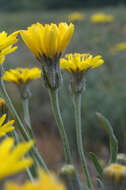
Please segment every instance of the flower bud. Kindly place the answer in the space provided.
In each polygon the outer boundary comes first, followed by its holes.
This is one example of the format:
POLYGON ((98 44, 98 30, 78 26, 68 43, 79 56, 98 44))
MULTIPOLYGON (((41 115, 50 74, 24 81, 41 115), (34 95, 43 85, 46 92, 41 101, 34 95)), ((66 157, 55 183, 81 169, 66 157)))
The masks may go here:
POLYGON ((0 98, 0 117, 4 114, 6 113, 7 115, 8 111, 7 106, 5 100, 2 98, 0 98))
POLYGON ((117 161, 118 163, 126 166, 126 154, 121 153, 117 155, 117 161))
POLYGON ((60 178, 64 181, 66 185, 68 190, 70 189, 77 190, 75 189, 79 190, 82 189, 82 185, 81 183, 77 172, 73 165, 64 165, 61 169, 59 173, 60 178))

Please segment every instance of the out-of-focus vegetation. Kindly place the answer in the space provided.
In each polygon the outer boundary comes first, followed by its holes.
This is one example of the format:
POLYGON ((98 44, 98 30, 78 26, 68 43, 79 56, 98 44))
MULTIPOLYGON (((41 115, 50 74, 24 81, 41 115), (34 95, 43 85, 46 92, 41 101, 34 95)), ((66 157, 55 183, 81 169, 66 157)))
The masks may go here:
MULTIPOLYGON (((121 6, 116 8, 111 8, 88 10, 82 10, 80 11, 86 15, 85 20, 75 23, 75 32, 72 41, 67 49, 67 52, 92 53, 95 55, 99 54, 102 55, 105 62, 102 67, 98 68, 96 72, 89 71, 87 78, 87 89, 83 95, 82 104, 83 113, 82 118, 84 118, 83 128, 85 128, 82 133, 86 133, 87 138, 85 139, 90 150, 95 149, 97 143, 106 141, 106 136, 103 130, 99 128, 98 122, 96 120, 95 112, 101 112, 110 120, 117 136, 121 139, 120 150, 125 151, 123 145, 125 144, 126 118, 126 86, 125 82, 126 78, 126 50, 117 52, 114 54, 111 53, 110 49, 114 47, 117 43, 126 42, 126 8, 121 6), (115 17, 112 23, 103 23, 95 24, 90 22, 90 16, 97 12, 102 12, 111 14, 115 17), (92 145, 95 141, 94 147, 90 146, 90 142, 92 145)), ((0 13, 0 21, 1 31, 4 30, 11 32, 21 29, 24 29, 31 24, 37 22, 45 23, 67 21, 68 15, 73 12, 67 10, 63 10, 59 11, 26 12, 14 13, 0 13)), ((32 121, 36 134, 40 134, 44 131, 42 130, 57 131, 55 122, 49 108, 48 96, 46 91, 43 87, 43 91, 39 86, 42 82, 40 79, 37 84, 35 81, 32 85, 31 109, 32 121)), ((70 92, 69 94, 68 78, 67 74, 63 73, 64 80, 64 88, 61 87, 60 96, 62 113, 66 129, 68 133, 71 144, 73 147, 73 153, 75 150, 75 138, 74 123, 72 102, 70 92)), ((20 45, 17 51, 11 55, 10 55, 5 64, 7 69, 21 66, 30 67, 39 65, 30 51, 25 46, 21 40, 20 45)), ((8 84, 8 88, 9 92, 16 104, 18 101, 17 91, 13 85, 8 84)), ((20 110, 20 105, 17 104, 18 109, 20 110)))
POLYGON ((19 0, 21 1, 13 0, 1 0, 0 3, 0 10, 5 11, 20 11, 29 10, 33 11, 38 10, 51 9, 55 9, 59 8, 61 9, 65 8, 68 9, 80 7, 80 8, 85 7, 91 8, 94 7, 100 7, 113 5, 115 6, 123 4, 123 5, 126 4, 126 0, 93 0, 95 1, 89 0, 66 0, 62 1, 56 0, 36 0, 38 1, 32 0, 19 0))

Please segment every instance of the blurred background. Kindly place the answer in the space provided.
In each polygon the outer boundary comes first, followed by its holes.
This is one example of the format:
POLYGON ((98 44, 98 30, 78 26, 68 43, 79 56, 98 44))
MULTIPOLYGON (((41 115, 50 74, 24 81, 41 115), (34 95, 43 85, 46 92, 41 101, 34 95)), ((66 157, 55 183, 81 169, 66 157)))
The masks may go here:
MULTIPOLYGON (((34 23, 39 22, 43 24, 64 22, 73 22, 75 25, 75 32, 71 41, 65 53, 77 52, 80 53, 91 53, 94 55, 102 55, 105 62, 104 65, 94 70, 90 70, 86 75, 87 81, 87 90, 83 93, 82 104, 82 123, 84 139, 84 147, 87 153, 87 159, 88 157, 88 152, 95 152, 99 159, 105 160, 108 158, 109 148, 108 138, 103 129, 101 129, 96 119, 95 112, 100 112, 109 119, 119 140, 119 152, 126 152, 125 146, 126 144, 126 6, 125 8, 126 0, 66 0, 62 1, 58 0, 5 0, 0 0, 0 31, 4 30, 10 33, 20 29, 24 29, 34 23), (99 22, 92 21, 92 15, 102 13, 113 17, 109 21, 103 20, 99 22), (78 14, 82 16, 74 16, 78 14)), ((64 162, 64 155, 62 145, 54 118, 50 109, 49 97, 47 91, 43 86, 41 79, 31 83, 31 88, 32 96, 30 102, 30 110, 32 123, 37 142, 39 149, 49 168, 54 169, 59 168, 64 162)), ((69 78, 67 73, 63 73, 64 82, 60 89, 60 105, 64 122, 69 139, 74 161, 80 166, 77 154, 75 134, 75 126, 73 114, 73 107, 69 90, 69 78)), ((40 66, 34 56, 20 39, 18 44, 19 46, 18 50, 7 57, 5 64, 6 71, 11 68, 40 66)), ((18 90, 13 84, 7 84, 7 90, 22 118, 22 106, 18 90)), ((89 165, 93 174, 94 170, 92 167, 90 159, 88 159, 89 165)))

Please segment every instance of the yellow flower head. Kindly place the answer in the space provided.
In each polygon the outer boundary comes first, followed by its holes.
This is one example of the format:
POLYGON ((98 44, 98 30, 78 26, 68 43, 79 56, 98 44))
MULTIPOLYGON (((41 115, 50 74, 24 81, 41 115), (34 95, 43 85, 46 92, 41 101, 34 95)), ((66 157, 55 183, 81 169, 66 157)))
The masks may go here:
POLYGON ((110 49, 110 53, 115 54, 120 51, 125 51, 126 49, 126 42, 121 42, 117 44, 112 48, 110 49))
POLYGON ((104 169, 104 173, 105 177, 110 178, 108 179, 114 180, 117 184, 122 178, 126 178, 126 167, 122 165, 115 163, 113 164, 112 164, 104 169))
POLYGON ((3 80, 7 81, 8 82, 12 82, 17 84, 18 85, 24 84, 30 82, 30 81, 35 79, 40 78, 41 74, 41 70, 38 68, 37 67, 30 69, 26 68, 22 68, 10 69, 10 70, 5 72, 3 76, 3 80))
POLYGON ((9 54, 13 52, 17 49, 17 46, 13 47, 13 45, 19 40, 15 37, 17 37, 18 32, 15 32, 8 36, 7 37, 7 33, 4 31, 0 33, 0 62, 2 65, 5 59, 5 55, 9 54))
POLYGON ((12 175, 16 173, 24 170, 30 166, 31 166, 32 162, 32 159, 30 158, 22 158, 29 150, 32 146, 33 145, 33 141, 25 142, 18 144, 14 149, 14 139, 12 138, 5 138, 0 144, 0 180, 8 176, 12 175))
POLYGON ((57 26, 56 24, 46 24, 45 26, 41 25, 43 24, 37 23, 32 25, 26 30, 24 30, 20 31, 21 36, 27 46, 33 53, 37 58, 37 59, 41 60, 41 58, 47 57, 52 59, 53 58, 56 56, 58 58, 65 49, 69 43, 72 37, 74 30, 74 26, 72 23, 68 25, 67 23, 61 23, 57 26))
POLYGON ((6 118, 6 114, 4 114, 0 119, 0 137, 4 136, 9 132, 13 131, 14 129, 14 125, 13 127, 14 121, 15 120, 12 120, 6 123, 4 123, 6 118))
POLYGON ((80 21, 85 19, 85 15, 81 13, 77 12, 75 12, 73 13, 68 15, 68 20, 72 22, 76 21, 80 21))
POLYGON ((114 18, 111 14, 97 13, 93 15, 92 15, 90 19, 92 21, 90 22, 97 23, 109 23, 113 21, 114 19, 114 18))
POLYGON ((54 174, 50 173, 49 174, 45 172, 42 170, 41 169, 39 173, 39 177, 36 181, 32 182, 28 181, 23 185, 18 185, 14 183, 8 182, 6 185, 5 190, 65 190, 65 188, 63 184, 58 180, 54 174))
POLYGON ((60 64, 61 68, 71 73, 79 73, 87 71, 88 69, 97 67, 103 64, 104 62, 102 58, 101 60, 101 56, 96 56, 94 57, 90 54, 83 54, 76 53, 72 54, 67 54, 65 55, 65 59, 63 58, 60 59, 60 64))

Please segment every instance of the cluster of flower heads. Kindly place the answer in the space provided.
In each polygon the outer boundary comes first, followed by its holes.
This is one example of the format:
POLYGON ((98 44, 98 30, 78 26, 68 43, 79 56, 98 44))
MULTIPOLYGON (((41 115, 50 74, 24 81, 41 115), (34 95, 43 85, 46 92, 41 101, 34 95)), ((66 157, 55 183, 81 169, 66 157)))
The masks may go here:
MULTIPOLYGON (((109 23, 113 22, 114 18, 114 16, 110 14, 106 14, 102 12, 99 12, 94 14, 90 17, 90 21, 93 23, 109 23)), ((73 22, 85 20, 85 16, 86 18, 85 14, 78 12, 74 12, 68 15, 68 21, 73 22)))
MULTIPOLYGON (((1 63, 3 63, 6 54, 10 53, 16 50, 17 47, 12 46, 18 41, 17 36, 19 32, 21 36, 25 43, 28 47, 33 53, 39 61, 47 67, 55 69, 57 64, 63 69, 67 70, 68 72, 83 73, 90 68, 94 68, 100 66, 104 62, 100 56, 93 57, 92 55, 88 54, 80 54, 78 53, 66 55, 64 60, 63 58, 59 61, 61 55, 69 43, 72 37, 74 30, 74 25, 72 24, 60 23, 58 26, 55 24, 46 25, 44 26, 39 23, 34 24, 26 30, 22 30, 14 33, 7 37, 7 35, 5 32, 1 34, 3 41, 0 42, 1 54, 0 53, 1 59, 1 63)), ((31 158, 27 157, 28 158, 22 158, 29 150, 33 145, 33 140, 25 143, 20 143, 13 149, 14 143, 14 138, 5 138, 0 145, 0 160, 1 162, 0 179, 4 179, 6 177, 14 174, 27 168, 31 166, 33 162, 31 158)), ((57 180, 55 176, 51 174, 48 174, 40 170, 39 179, 34 182, 27 182, 22 186, 12 183, 8 183, 6 187, 7 190, 15 189, 19 190, 38 189, 36 190, 45 189, 50 190, 54 189, 64 190, 65 188, 63 184, 57 180)), ((41 70, 37 68, 27 69, 29 68, 16 68, 5 72, 2 77, 4 81, 12 82, 18 85, 29 83, 31 80, 39 78, 41 75, 41 70)), ((14 129, 13 125, 14 121, 13 120, 5 123, 6 115, 3 115, 0 120, 0 136, 5 136, 9 132, 13 131, 14 129)))
MULTIPOLYGON (((97 67, 103 64, 104 62, 100 55, 94 57, 90 54, 82 54, 76 53, 72 54, 68 54, 63 58, 59 59, 62 53, 65 49, 69 43, 72 37, 74 30, 74 25, 72 24, 60 23, 58 26, 55 24, 46 25, 44 26, 39 23, 34 24, 26 30, 19 31, 7 36, 8 35, 4 32, 0 34, 1 39, 0 44, 0 62, 3 63, 6 54, 10 53, 16 50, 17 47, 12 47, 17 41, 17 34, 19 33, 27 46, 33 53, 40 62, 45 62, 41 64, 47 65, 54 64, 54 69, 56 64, 59 64, 62 69, 70 73, 79 74, 77 73, 84 75, 88 69, 97 67), (56 60, 56 62, 53 61, 56 60)), ((33 145, 33 141, 19 143, 15 148, 14 145, 14 138, 5 138, 0 144, 0 181, 6 177, 16 173, 25 169, 31 166, 33 162, 31 158, 24 156, 30 149, 33 145)), ((42 169, 39 173, 39 178, 33 182, 28 181, 22 185, 18 185, 14 183, 7 183, 5 190, 39 190, 43 189, 50 190, 65 190, 64 185, 52 174, 45 173, 42 169)), ((15 69, 11 69, 10 71, 6 71, 3 76, 3 80, 15 83, 18 85, 26 83, 41 76, 41 70, 37 68, 28 69, 26 68, 19 68, 15 69)), ((111 164, 104 169, 104 175, 108 178, 113 178, 117 182, 122 178, 126 178, 126 167, 120 164, 111 164)), ((14 129, 13 125, 14 121, 5 122, 6 116, 7 115, 3 115, 0 119, 0 137, 5 136, 9 132, 13 131, 14 129)), ((110 23, 110 18, 105 21, 110 23)), ((0 101, 0 105, 3 103, 0 101)))

